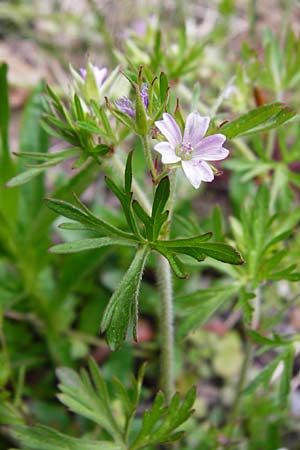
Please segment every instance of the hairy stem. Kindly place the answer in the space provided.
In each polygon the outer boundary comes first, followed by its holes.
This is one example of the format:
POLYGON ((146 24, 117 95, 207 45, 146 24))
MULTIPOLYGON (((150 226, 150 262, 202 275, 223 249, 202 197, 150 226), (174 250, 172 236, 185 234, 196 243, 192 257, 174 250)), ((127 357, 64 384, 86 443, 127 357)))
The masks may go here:
POLYGON ((157 173, 155 168, 154 165, 150 147, 149 146, 148 141, 146 136, 142 136, 142 139, 144 150, 146 161, 152 177, 153 182, 154 181, 156 181, 157 177, 157 173))
MULTIPOLYGON (((158 284, 161 300, 160 329, 161 353, 161 386, 165 394, 168 404, 175 390, 174 357, 174 338, 173 315, 173 287, 171 269, 169 263, 163 256, 158 255, 158 268, 157 272, 158 284)), ((170 194, 168 207, 169 211, 169 224, 165 237, 168 238, 171 222, 175 196, 176 184, 176 170, 173 170, 170 175, 170 194)), ((133 177, 132 186, 134 194, 139 201, 143 206, 147 213, 151 214, 151 204, 143 191, 133 177)), ((111 158, 111 165, 117 170, 121 177, 123 177, 125 168, 124 164, 116 154, 111 158)), ((150 152, 148 145, 145 149, 145 153, 150 152)), ((151 161, 153 165, 151 153, 150 153, 151 161)))
MULTIPOLYGON (((173 312, 173 288, 171 268, 167 259, 160 255, 159 254, 158 261, 158 272, 157 270, 158 284, 161 298, 160 325, 161 364, 161 386, 165 394, 167 403, 169 403, 175 391, 174 351, 174 335, 173 312)), ((170 179, 170 194, 168 206, 169 212, 169 223, 166 235, 166 239, 169 235, 174 204, 176 185, 176 169, 171 172, 170 179)))
POLYGON ((161 362, 161 386, 165 394, 167 403, 169 403, 175 390, 174 358, 174 338, 173 315, 173 292, 172 277, 169 262, 163 256, 159 255, 158 260, 158 269, 157 273, 161 298, 160 327, 161 362))

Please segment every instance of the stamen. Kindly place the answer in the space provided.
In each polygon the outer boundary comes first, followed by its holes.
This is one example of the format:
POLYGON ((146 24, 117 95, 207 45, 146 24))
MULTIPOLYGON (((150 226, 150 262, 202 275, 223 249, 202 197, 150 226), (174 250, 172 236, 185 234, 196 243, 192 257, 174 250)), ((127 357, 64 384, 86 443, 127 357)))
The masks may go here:
POLYGON ((178 156, 183 160, 189 160, 193 157, 192 156, 194 149, 190 142, 186 142, 184 143, 183 143, 179 146, 176 148, 175 152, 177 156, 178 156))

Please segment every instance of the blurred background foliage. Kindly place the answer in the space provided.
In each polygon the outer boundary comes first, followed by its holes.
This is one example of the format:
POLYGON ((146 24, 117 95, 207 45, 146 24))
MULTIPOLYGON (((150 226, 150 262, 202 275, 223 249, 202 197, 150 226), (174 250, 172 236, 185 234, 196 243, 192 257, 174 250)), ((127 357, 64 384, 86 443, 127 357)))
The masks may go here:
MULTIPOLYGON (((169 78, 173 108, 179 96, 185 114, 193 109, 216 118, 215 126, 263 104, 281 101, 299 111, 300 78, 299 1, 164 1, 103 1, 99 0, 57 1, 11 0, 0 2, 0 61, 8 63, 9 107, 6 92, 5 66, 1 67, 0 114, 1 129, 0 192, 0 395, 1 450, 14 445, 7 426, 18 423, 43 423, 77 436, 99 437, 102 431, 91 427, 87 420, 70 414, 56 401, 57 383, 55 368, 63 366, 77 368, 85 365, 90 354, 98 362, 111 389, 111 378, 116 375, 125 385, 142 361, 148 360, 142 408, 146 407, 157 390, 158 332, 157 328, 158 296, 155 287, 154 259, 147 266, 142 286, 138 344, 125 344, 120 351, 112 354, 98 333, 100 319, 109 298, 129 263, 131 256, 126 249, 113 250, 102 249, 65 256, 48 254, 48 248, 53 243, 76 238, 78 233, 57 229, 59 219, 43 205, 44 195, 70 200, 74 190, 97 213, 119 225, 123 220, 115 201, 106 189, 99 169, 90 163, 76 170, 68 163, 40 175, 29 183, 9 190, 2 185, 26 167, 26 161, 9 156, 14 152, 43 152, 64 147, 58 140, 48 137, 39 120, 44 110, 45 81, 53 86, 66 98, 70 83, 69 61, 75 67, 85 66, 88 54, 96 65, 126 69, 143 64, 156 74, 163 70, 169 78)), ((238 268, 207 261, 200 265, 189 263, 191 275, 189 281, 175 280, 177 389, 183 393, 193 385, 197 386, 196 412, 187 426, 183 449, 225 449, 274 450, 284 446, 292 450, 300 449, 299 334, 300 330, 299 249, 300 132, 298 122, 292 121, 282 128, 231 140, 231 157, 222 166, 223 173, 213 184, 194 191, 180 178, 173 234, 184 236, 186 228, 195 233, 213 231, 217 239, 226 239, 241 250, 247 264, 238 268), (234 435, 230 432, 234 424, 239 426, 234 435), (248 323, 253 332, 247 335, 248 323)), ((144 181, 144 161, 136 151, 135 164, 138 179, 144 181)), ((117 417, 122 416, 117 399, 113 405, 117 417)), ((129 150, 133 142, 130 136, 125 142, 129 150)), ((121 95, 129 86, 120 84, 121 95)))

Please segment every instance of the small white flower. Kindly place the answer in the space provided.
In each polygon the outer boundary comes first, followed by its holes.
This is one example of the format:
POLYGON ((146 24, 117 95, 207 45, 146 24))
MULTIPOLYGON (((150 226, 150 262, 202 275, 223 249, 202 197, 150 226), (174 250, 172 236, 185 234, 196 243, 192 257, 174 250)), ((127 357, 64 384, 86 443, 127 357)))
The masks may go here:
POLYGON ((229 151, 223 147, 226 137, 219 133, 204 137, 207 131, 210 121, 209 117, 203 117, 197 112, 193 112, 188 115, 183 136, 178 125, 172 116, 167 113, 163 113, 163 120, 157 121, 155 123, 160 132, 166 137, 167 141, 161 142, 155 145, 154 149, 162 155, 162 164, 172 164, 181 162, 182 168, 186 176, 194 188, 199 188, 201 181, 210 182, 214 180, 214 173, 210 166, 206 161, 216 161, 225 159, 228 155, 229 151))

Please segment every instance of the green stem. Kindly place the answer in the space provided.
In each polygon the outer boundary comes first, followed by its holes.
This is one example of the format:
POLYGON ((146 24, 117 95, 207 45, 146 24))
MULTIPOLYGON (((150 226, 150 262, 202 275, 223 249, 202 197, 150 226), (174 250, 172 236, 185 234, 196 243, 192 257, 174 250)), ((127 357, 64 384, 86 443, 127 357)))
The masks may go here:
POLYGON ((161 360, 161 386, 165 394, 167 403, 169 403, 174 393, 175 389, 174 358, 174 337, 173 314, 173 294, 172 277, 169 262, 163 256, 159 255, 158 260, 158 274, 159 287, 161 298, 160 327, 161 360))
POLYGON ((155 168, 154 165, 150 147, 149 146, 148 141, 146 136, 142 136, 141 138, 143 143, 144 151, 147 164, 151 174, 152 178, 152 179, 155 183, 157 178, 157 173, 155 168))
MULTIPOLYGON (((161 299, 160 330, 161 352, 161 385, 166 397, 166 401, 169 403, 175 390, 174 359, 174 338, 173 315, 173 289, 171 269, 169 263, 161 254, 158 258, 158 271, 157 273, 158 283, 161 299)), ((176 185, 176 170, 173 170, 170 175, 170 194, 168 207, 169 211, 169 225, 165 237, 168 238, 174 205, 176 185)), ((148 213, 151 214, 151 205, 148 199, 145 195, 143 191, 134 178, 132 184, 133 192, 148 213)), ((111 158, 111 163, 123 178, 125 167, 123 163, 116 154, 111 158)), ((153 166, 151 153, 147 143, 144 143, 145 153, 147 153, 150 160, 153 166)))
MULTIPOLYGON (((173 288, 171 268, 167 259, 160 255, 158 256, 158 269, 157 273, 159 285, 158 283, 161 299, 160 324, 161 365, 161 386, 165 394, 167 403, 170 403, 172 397, 175 391, 174 349, 174 335, 173 312, 173 288)), ((168 207, 169 211, 169 222, 168 229, 166 233, 166 238, 168 238, 170 230, 175 197, 176 183, 176 169, 171 172, 170 179, 170 194, 168 207)))

